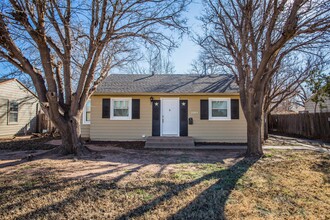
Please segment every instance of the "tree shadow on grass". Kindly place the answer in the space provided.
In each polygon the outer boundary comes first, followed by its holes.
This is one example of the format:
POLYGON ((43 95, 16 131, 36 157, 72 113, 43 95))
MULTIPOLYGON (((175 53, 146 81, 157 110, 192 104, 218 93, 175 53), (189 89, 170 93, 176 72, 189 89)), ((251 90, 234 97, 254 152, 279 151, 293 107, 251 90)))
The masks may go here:
POLYGON ((330 183, 330 155, 328 154, 324 154, 319 157, 319 161, 315 162, 312 168, 315 171, 323 173, 325 182, 328 183, 330 183))
MULTIPOLYGON (((86 202, 85 198, 91 199, 96 201, 110 190, 121 191, 121 193, 139 190, 149 190, 155 187, 167 188, 165 194, 156 198, 149 202, 145 203, 137 208, 130 210, 120 216, 111 216, 120 219, 126 219, 143 216, 148 212, 158 208, 161 203, 168 201, 177 196, 182 192, 198 185, 199 184, 209 180, 217 180, 217 182, 203 192, 193 201, 180 210, 169 218, 174 219, 225 219, 224 210, 225 204, 231 192, 234 188, 237 182, 257 159, 250 158, 241 160, 231 167, 227 169, 213 172, 195 180, 181 184, 177 184, 170 181, 165 181, 160 184, 147 186, 127 187, 122 187, 116 183, 147 166, 149 163, 137 165, 114 178, 109 181, 90 181, 86 182, 78 180, 73 182, 69 181, 67 183, 63 182, 52 181, 45 186, 42 183, 37 186, 24 186, 24 191, 34 191, 40 188, 39 196, 46 195, 52 192, 61 193, 62 190, 73 187, 71 192, 64 199, 30 211, 19 216, 18 219, 31 219, 49 216, 52 212, 63 213, 66 208, 80 202, 86 202)), ((21 206, 30 199, 34 198, 34 194, 28 193, 26 199, 17 203, 12 203, 2 207, 3 212, 14 207, 21 206)), ((102 171, 99 175, 105 175, 102 171)), ((112 169, 105 173, 111 172, 112 172, 112 169)), ((5 188, 0 191, 6 191, 5 188)), ((66 215, 61 216, 66 218, 66 215)), ((19 193, 20 189, 16 192, 19 193)))
POLYGON ((218 179, 218 181, 206 190, 201 193, 196 199, 170 217, 169 219, 226 219, 224 212, 226 202, 228 199, 231 192, 235 187, 236 183, 259 158, 245 158, 227 169, 213 172, 195 180, 190 182, 171 186, 171 190, 161 196, 154 199, 146 204, 144 204, 129 212, 115 219, 121 220, 139 217, 150 211, 154 210, 158 205, 171 199, 180 193, 205 181, 214 179, 218 179))
MULTIPOLYGON (((225 170, 216 171, 189 182, 181 183, 176 183, 171 180, 160 179, 160 182, 151 183, 147 186, 142 184, 132 187, 122 186, 118 183, 132 174, 139 175, 140 170, 144 169, 149 165, 156 165, 160 168, 155 173, 155 178, 159 178, 168 165, 175 164, 187 164, 191 163, 212 164, 218 163, 225 164, 224 160, 236 158, 240 157, 239 152, 215 151, 196 152, 186 151, 162 151, 114 149, 106 153, 101 157, 96 157, 92 156, 83 159, 87 161, 97 161, 110 162, 110 164, 93 165, 92 169, 96 170, 75 177, 67 182, 58 181, 52 179, 43 185, 40 180, 36 185, 31 184, 36 180, 32 179, 24 182, 22 187, 10 187, 6 185, 2 188, 0 188, 0 192, 11 191, 18 196, 25 192, 24 199, 16 201, 11 193, 10 199, 14 201, 5 203, 0 208, 0 213, 7 213, 16 207, 24 206, 24 204, 35 198, 35 194, 29 192, 39 191, 37 196, 41 197, 50 194, 54 195, 63 191, 68 191, 67 195, 59 201, 37 208, 28 211, 18 216, 18 219, 33 219, 41 217, 46 217, 55 213, 62 213, 69 207, 81 202, 90 202, 89 198, 96 201, 109 193, 109 190, 124 195, 128 192, 136 193, 137 190, 144 190, 148 192, 154 190, 161 189, 164 194, 146 202, 137 208, 118 212, 110 217, 120 219, 143 216, 148 212, 160 207, 163 202, 169 201, 174 198, 179 199, 179 193, 190 189, 205 181, 211 180, 217 182, 198 196, 195 201, 190 203, 175 214, 170 218, 177 219, 218 219, 224 218, 223 211, 226 202, 233 188, 238 180, 257 159, 245 159, 241 160, 231 167, 225 170), (109 180, 99 180, 95 181, 92 179, 112 174, 118 171, 122 171, 109 180), (122 165, 117 169, 118 163, 122 165), (125 165, 129 165, 130 169, 125 165)), ((51 169, 46 172, 40 172, 41 180, 54 172, 55 176, 63 170, 51 169)), ((10 162, 6 164, 1 164, 0 171, 5 171, 6 166, 15 166, 29 161, 22 160, 15 163, 10 162)), ((26 172, 30 173, 39 171, 38 165, 35 169, 33 166, 30 170, 23 167, 17 167, 24 170, 16 175, 22 175, 26 172)), ((44 159, 61 160, 68 160, 68 157, 45 156, 44 159)), ((87 170, 88 163, 75 168, 73 172, 78 172, 81 170, 87 170)), ((17 157, 20 155, 10 155, 10 157, 17 157)), ((121 205, 122 203, 118 201, 116 205, 121 205)), ((67 163, 70 164, 74 162, 74 160, 67 163)), ((66 218, 66 215, 61 216, 66 218)))
MULTIPOLYGON (((16 218, 17 219, 23 219, 21 220, 29 219, 46 218, 50 211, 61 212, 65 212, 64 210, 68 204, 73 204, 76 202, 81 201, 86 197, 93 198, 91 199, 97 200, 98 196, 102 196, 102 190, 121 189, 116 185, 119 181, 135 172, 137 172, 141 169, 147 165, 140 165, 118 176, 110 181, 103 181, 91 182, 83 185, 81 181, 71 183, 73 182, 68 181, 69 185, 66 185, 61 187, 57 187, 57 188, 53 190, 58 192, 68 187, 81 186, 77 190, 73 190, 70 195, 62 200, 31 211, 16 218), (99 192, 92 195, 88 192, 92 189, 93 190, 98 190, 99 192)), ((18 205, 22 205, 22 203, 18 203, 16 204, 12 204, 11 207, 17 206, 18 205)), ((65 213, 63 213, 66 219, 70 217, 65 213)), ((44 193, 50 193, 49 191, 44 193)), ((10 208, 9 206, 5 208, 10 208)), ((26 202, 28 201, 23 201, 26 202)))

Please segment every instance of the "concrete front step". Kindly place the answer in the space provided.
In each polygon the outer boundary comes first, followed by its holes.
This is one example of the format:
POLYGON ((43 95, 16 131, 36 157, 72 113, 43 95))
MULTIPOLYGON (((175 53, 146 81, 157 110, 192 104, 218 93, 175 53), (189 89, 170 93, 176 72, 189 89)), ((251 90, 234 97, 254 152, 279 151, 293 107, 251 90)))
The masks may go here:
POLYGON ((191 137, 148 137, 146 141, 145 148, 164 148, 162 147, 169 148, 186 148, 193 147, 195 146, 194 139, 191 137))

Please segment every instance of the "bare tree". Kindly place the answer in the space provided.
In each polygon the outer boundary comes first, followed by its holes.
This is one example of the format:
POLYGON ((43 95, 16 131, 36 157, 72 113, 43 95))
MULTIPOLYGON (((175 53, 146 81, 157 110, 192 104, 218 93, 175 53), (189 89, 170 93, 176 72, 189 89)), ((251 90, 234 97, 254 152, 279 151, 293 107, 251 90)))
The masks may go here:
POLYGON ((308 99, 311 95, 312 93, 308 90, 304 84, 301 84, 298 89, 297 96, 295 98, 294 103, 299 106, 304 107, 305 107, 305 104, 308 99))
POLYGON ((169 35, 164 34, 164 28, 181 32, 185 31, 185 21, 181 16, 181 12, 185 10, 189 0, 170 1, 166 0, 147 0, 135 1, 107 0, 67 1, 49 0, 10 0, 0 2, 0 56, 21 71, 30 76, 43 109, 60 131, 64 147, 59 149, 64 153, 84 153, 84 148, 80 141, 80 120, 82 111, 86 102, 112 68, 132 60, 139 43, 148 44, 165 48, 175 46, 174 38, 169 35))
POLYGON ((175 72, 175 67, 173 63, 170 59, 170 52, 166 53, 163 51, 159 50, 159 48, 150 48, 146 50, 146 52, 142 55, 141 59, 138 59, 133 62, 130 63, 122 69, 127 72, 133 74, 174 74, 175 72))
POLYGON ((265 93, 272 77, 278 71, 284 58, 288 55, 295 51, 310 52, 315 50, 315 48, 322 45, 322 49, 328 49, 329 43, 330 13, 330 2, 325 0, 230 0, 208 0, 205 4, 205 12, 201 19, 204 22, 205 34, 200 40, 200 44, 206 52, 218 65, 223 66, 225 70, 234 74, 240 89, 240 99, 244 114, 247 121, 247 140, 248 144, 247 155, 263 155, 261 132, 262 116, 265 93))
POLYGON ((33 91, 34 89, 34 88, 29 76, 25 74, 22 74, 22 72, 7 62, 1 62, 1 57, 0 59, 0 70, 1 68, 0 75, 0 79, 9 79, 13 78, 17 79, 21 82, 28 88, 33 91))
POLYGON ((310 56, 305 58, 301 56, 286 57, 282 63, 276 74, 274 74, 266 88, 263 108, 264 116, 264 139, 268 139, 268 120, 270 113, 276 109, 283 104, 291 106, 296 104, 297 97, 299 94, 301 86, 307 78, 311 76, 311 71, 324 63, 325 57, 321 56, 310 56), (304 59, 308 59, 305 62, 304 59))
POLYGON ((203 75, 220 74, 221 72, 221 68, 211 60, 208 57, 208 56, 203 53, 201 53, 198 57, 197 59, 193 60, 191 64, 191 68, 189 72, 190 73, 194 74, 203 75))
POLYGON ((320 111, 322 111, 321 109, 325 107, 323 104, 325 103, 328 98, 330 98, 330 77, 329 73, 326 72, 328 71, 320 68, 316 68, 311 72, 311 76, 306 80, 307 88, 313 93, 310 98, 311 101, 314 102, 314 113, 316 113, 317 106, 319 105, 320 111))

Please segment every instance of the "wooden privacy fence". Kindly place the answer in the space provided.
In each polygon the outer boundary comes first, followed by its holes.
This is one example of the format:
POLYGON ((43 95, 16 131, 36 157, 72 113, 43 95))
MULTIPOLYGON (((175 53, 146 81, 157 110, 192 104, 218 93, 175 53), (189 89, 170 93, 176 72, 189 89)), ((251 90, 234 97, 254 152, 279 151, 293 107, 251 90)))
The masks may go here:
POLYGON ((300 114, 270 115, 269 122, 269 131, 275 133, 290 135, 295 136, 304 137, 314 139, 321 139, 328 142, 330 141, 330 113, 304 113, 300 114))
POLYGON ((47 115, 41 112, 37 115, 38 126, 37 127, 37 132, 40 133, 51 133, 55 131, 55 127, 53 123, 51 121, 47 116, 47 115))

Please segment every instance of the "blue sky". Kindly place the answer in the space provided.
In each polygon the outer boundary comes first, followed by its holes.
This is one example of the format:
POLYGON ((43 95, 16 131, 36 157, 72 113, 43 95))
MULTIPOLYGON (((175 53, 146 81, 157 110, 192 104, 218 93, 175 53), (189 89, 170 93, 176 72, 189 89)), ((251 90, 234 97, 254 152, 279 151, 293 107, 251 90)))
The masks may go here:
MULTIPOLYGON (((191 66, 192 61, 198 57, 199 46, 194 43, 190 36, 186 35, 185 34, 178 48, 173 51, 170 59, 173 63, 175 67, 175 74, 182 74, 189 73, 191 66)), ((193 0, 193 3, 189 5, 188 10, 184 15, 188 20, 187 24, 191 33, 199 32, 202 29, 200 28, 201 24, 197 17, 201 15, 202 11, 202 5, 200 0, 193 0)), ((0 62, 0 77, 5 74, 9 72, 11 68, 10 69, 6 68, 9 65, 4 65, 0 62)))
MULTIPOLYGON (((189 68, 190 70, 192 61, 198 57, 199 47, 199 46, 195 44, 189 36, 184 36, 184 37, 179 47, 173 52, 172 56, 172 60, 175 66, 176 73, 179 74, 189 73, 189 68)), ((194 1, 189 7, 186 15, 188 19, 188 27, 189 25, 191 33, 200 31, 202 29, 200 28, 201 24, 200 21, 196 20, 198 19, 196 18, 202 14, 202 6, 200 2, 198 1, 194 1)))

